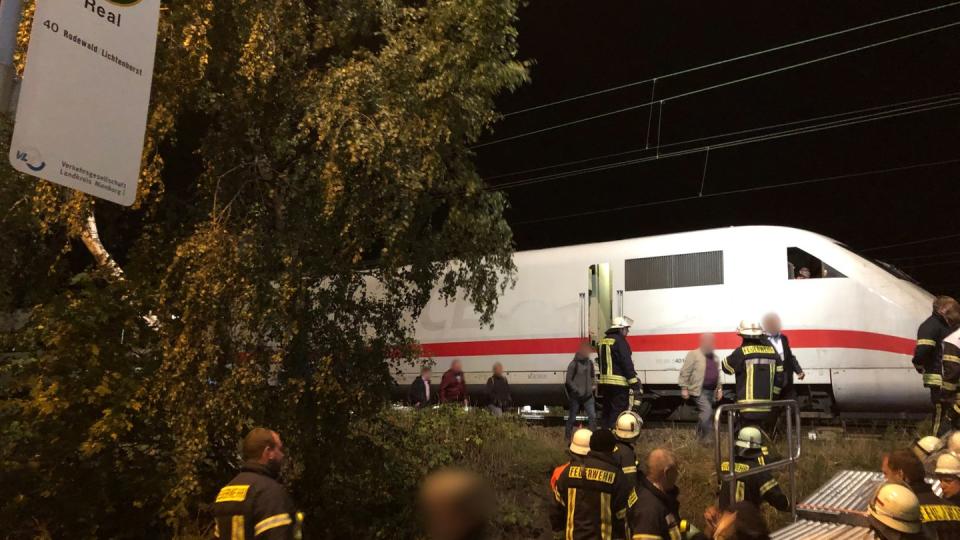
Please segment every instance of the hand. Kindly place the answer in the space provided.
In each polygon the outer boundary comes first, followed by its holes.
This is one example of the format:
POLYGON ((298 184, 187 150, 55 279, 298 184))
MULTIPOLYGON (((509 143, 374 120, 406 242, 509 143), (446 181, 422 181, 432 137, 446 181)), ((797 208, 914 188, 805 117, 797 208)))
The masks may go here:
POLYGON ((683 400, 688 400, 690 396, 687 388, 682 388, 681 391, 681 395, 683 400))
POLYGON ((797 376, 798 380, 804 380, 805 376, 805 373, 801 371, 797 376))
POLYGON ((918 374, 922 374, 924 373, 924 369, 922 365, 914 365, 915 369, 918 374))
POLYGON ((643 394, 643 388, 641 383, 637 383, 631 387, 634 393, 634 395, 638 396, 643 394))
POLYGON ((721 516, 719 509, 715 506, 710 506, 705 510, 704 515, 705 525, 704 532, 708 537, 712 537, 716 530, 717 525, 721 516))
POLYGON ((721 387, 717 387, 715 391, 715 401, 719 401, 723 399, 723 391, 721 387))

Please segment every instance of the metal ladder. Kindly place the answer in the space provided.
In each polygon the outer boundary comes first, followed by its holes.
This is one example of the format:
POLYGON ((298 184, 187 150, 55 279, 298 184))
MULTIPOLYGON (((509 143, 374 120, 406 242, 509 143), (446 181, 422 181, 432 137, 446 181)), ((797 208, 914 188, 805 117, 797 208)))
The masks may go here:
POLYGON ((736 500, 737 480, 772 470, 787 468, 790 476, 789 498, 793 521, 797 521, 796 498, 796 464, 801 455, 800 408, 797 400, 779 400, 761 403, 738 403, 721 405, 714 414, 715 454, 716 473, 719 482, 727 482, 730 490, 730 500, 732 505, 736 500), (771 408, 770 414, 786 408, 786 428, 787 456, 775 462, 763 464, 738 474, 735 464, 735 445, 734 420, 738 417, 741 410, 758 407, 758 405, 771 408), (722 470, 721 426, 724 413, 728 413, 727 431, 728 439, 729 473, 724 474, 722 470))

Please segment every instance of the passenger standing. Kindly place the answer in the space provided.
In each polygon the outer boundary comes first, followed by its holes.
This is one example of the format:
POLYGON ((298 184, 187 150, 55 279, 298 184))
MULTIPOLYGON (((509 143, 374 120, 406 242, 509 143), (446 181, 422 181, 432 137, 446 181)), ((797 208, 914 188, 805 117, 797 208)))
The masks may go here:
POLYGON ((762 405, 778 398, 782 385, 784 369, 781 358, 774 348, 765 338, 761 326, 754 322, 741 321, 737 331, 743 343, 722 362, 723 372, 736 377, 736 399, 738 403, 758 405, 742 410, 741 417, 744 425, 753 425, 769 430, 771 417, 770 407, 762 405))
POLYGON ((715 354, 715 335, 707 333, 700 336, 700 342, 698 348, 688 353, 681 368, 678 380, 683 400, 694 397, 698 413, 698 422, 696 430, 698 438, 702 443, 708 441, 712 431, 715 405, 722 397, 722 389, 719 383, 719 367, 715 354))
POLYGON ((509 409, 512 405, 512 399, 508 381, 504 373, 503 365, 499 362, 496 362, 493 367, 493 373, 486 383, 489 400, 488 409, 494 416, 502 416, 504 409, 509 409))
POLYGON ((459 360, 453 360, 450 367, 442 376, 441 382, 439 399, 440 403, 459 403, 466 404, 468 399, 464 373, 463 374, 462 365, 459 360))
POLYGON ((242 455, 244 462, 238 475, 219 491, 213 506, 215 521, 215 536, 222 538, 254 538, 266 540, 290 540, 299 537, 303 516, 296 511, 288 494, 278 480, 284 457, 283 445, 277 433, 264 428, 254 428, 244 439, 242 445, 242 455))
POLYGON ((614 432, 617 441, 614 451, 614 455, 617 459, 623 472, 627 477, 632 485, 637 485, 638 463, 634 445, 639 436, 643 421, 639 415, 632 411, 625 411, 619 415, 614 432))
POLYGON ((912 362, 917 372, 923 374, 923 385, 929 389, 931 402, 933 406, 932 426, 931 433, 939 437, 946 433, 946 427, 942 422, 942 400, 941 396, 942 382, 942 356, 941 345, 943 340, 949 333, 949 325, 944 316, 949 310, 954 309, 957 303, 953 298, 945 296, 938 296, 933 302, 933 313, 919 326, 917 342, 912 362))
POLYGON ((762 325, 768 339, 781 357, 784 369, 784 379, 780 399, 796 399, 796 392, 793 384, 795 375, 801 381, 805 379, 805 374, 790 346, 788 337, 782 333, 782 321, 777 313, 769 313, 763 317, 762 325))
POLYGON ((887 481, 892 481, 904 483, 912 490, 917 497, 920 505, 920 511, 923 528, 930 532, 932 537, 940 540, 955 539, 960 539, 960 506, 940 498, 933 492, 931 486, 925 482, 925 471, 922 463, 910 450, 898 450, 883 455, 882 470, 887 481))
POLYGON ((868 519, 871 529, 883 540, 926 540, 926 535, 922 534, 919 506, 919 502, 915 494, 907 487, 898 483, 885 483, 878 489, 874 498, 868 506, 868 519))
POLYGON ((642 387, 634 368, 631 349, 626 339, 633 321, 628 317, 618 317, 613 320, 613 325, 606 333, 600 344, 599 359, 600 373, 599 382, 600 392, 604 398, 602 415, 600 422, 601 427, 607 429, 613 429, 618 415, 629 408, 629 393, 632 388, 637 396, 642 393, 642 387))
POLYGON ((568 398, 568 405, 569 415, 566 423, 565 436, 568 441, 571 437, 576 418, 582 410, 586 413, 590 430, 596 429, 596 419, 594 391, 595 387, 595 371, 594 364, 590 357, 592 349, 589 343, 581 343, 573 359, 568 366, 565 381, 565 386, 568 398))
MULTIPOLYGON (((735 490, 735 501, 730 502, 730 486, 728 482, 723 482, 720 487, 719 498, 719 510, 727 510, 735 503, 747 501, 759 508, 765 501, 781 512, 787 512, 791 510, 789 502, 775 478, 767 471, 743 478, 738 478, 735 490)), ((765 464, 762 447, 762 433, 755 427, 744 427, 739 431, 736 443, 737 452, 734 460, 736 473, 740 474, 765 464)), ((730 473, 730 463, 726 461, 721 464, 722 473, 730 473)))
POLYGON ((608 430, 601 429, 594 433, 590 440, 590 451, 581 464, 571 464, 560 475, 556 483, 550 514, 551 527, 555 538, 563 538, 567 540, 608 540, 625 537, 627 529, 626 520, 628 509, 637 502, 633 488, 621 471, 612 453, 615 445, 614 435, 608 430))
POLYGON ((415 379, 411 385, 409 395, 409 403, 416 408, 421 408, 429 405, 433 400, 433 393, 431 387, 431 368, 424 366, 421 370, 419 377, 415 379))

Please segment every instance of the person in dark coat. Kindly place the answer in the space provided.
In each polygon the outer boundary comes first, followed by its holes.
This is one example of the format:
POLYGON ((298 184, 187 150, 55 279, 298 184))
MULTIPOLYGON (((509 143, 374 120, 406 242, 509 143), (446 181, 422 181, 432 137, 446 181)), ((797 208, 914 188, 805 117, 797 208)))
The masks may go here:
POLYGON ((796 357, 792 351, 788 337, 782 333, 782 321, 777 313, 769 313, 762 319, 762 326, 767 335, 768 340, 782 358, 784 371, 783 386, 780 393, 779 399, 796 399, 796 391, 794 387, 794 375, 799 380, 804 380, 805 374, 796 357))
POLYGON ((419 377, 415 379, 411 385, 408 397, 410 404, 416 408, 428 407, 432 402, 436 401, 433 390, 431 387, 431 368, 424 366, 421 370, 419 377))
POLYGON ((632 358, 632 350, 626 338, 633 323, 629 317, 617 317, 600 342, 599 353, 599 390, 603 397, 603 407, 599 426, 605 429, 613 429, 619 415, 630 407, 630 393, 632 389, 636 398, 642 393, 642 386, 635 369, 632 358))
POLYGON ((567 369, 565 381, 565 389, 569 399, 568 416, 565 429, 565 436, 567 440, 571 438, 578 414, 582 411, 587 415, 589 430, 596 430, 595 393, 595 368, 590 356, 592 349, 589 343, 582 343, 567 369))
POLYGON ((465 378, 462 368, 462 363, 458 360, 453 360, 450 367, 442 376, 439 395, 439 403, 459 403, 466 404, 468 399, 465 378))
POLYGON ((496 416, 502 416, 504 409, 509 409, 512 405, 512 399, 508 381, 504 373, 503 365, 498 361, 493 367, 493 374, 488 380, 486 384, 489 402, 488 406, 488 410, 496 416))

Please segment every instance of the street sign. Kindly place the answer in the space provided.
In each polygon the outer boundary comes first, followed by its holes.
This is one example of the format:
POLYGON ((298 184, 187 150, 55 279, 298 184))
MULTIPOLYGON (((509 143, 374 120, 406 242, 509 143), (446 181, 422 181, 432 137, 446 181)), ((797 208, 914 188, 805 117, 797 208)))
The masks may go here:
POLYGON ((160 0, 38 0, 34 18, 10 151, 10 162, 16 170, 127 206, 133 204, 137 190, 153 73, 160 0))

